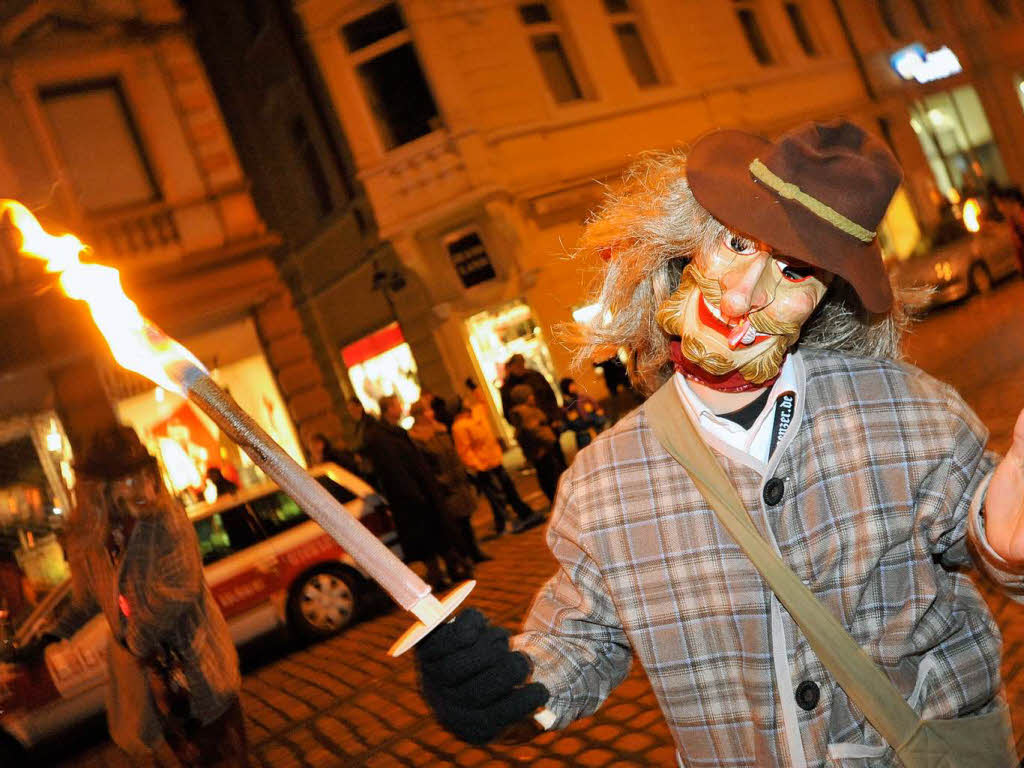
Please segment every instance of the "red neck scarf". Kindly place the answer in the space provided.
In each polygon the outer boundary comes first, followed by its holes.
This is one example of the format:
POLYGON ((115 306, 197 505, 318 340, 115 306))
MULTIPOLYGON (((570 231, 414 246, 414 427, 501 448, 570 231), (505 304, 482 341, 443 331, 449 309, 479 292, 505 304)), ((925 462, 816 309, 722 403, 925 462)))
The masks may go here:
POLYGON ((675 370, 690 380, 695 381, 717 391, 731 393, 752 391, 772 387, 777 379, 779 374, 761 383, 750 382, 746 379, 736 370, 720 375, 715 375, 708 372, 682 355, 679 338, 674 338, 670 343, 670 354, 675 370))

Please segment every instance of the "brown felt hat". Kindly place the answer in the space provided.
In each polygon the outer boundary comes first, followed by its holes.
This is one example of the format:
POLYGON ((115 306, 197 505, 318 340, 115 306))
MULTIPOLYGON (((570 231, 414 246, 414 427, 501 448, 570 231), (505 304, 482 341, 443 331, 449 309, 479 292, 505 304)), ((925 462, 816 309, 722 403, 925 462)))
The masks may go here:
POLYGON ((139 439, 135 430, 130 427, 118 425, 105 429, 94 435, 80 459, 75 462, 75 470, 79 473, 97 480, 115 480, 138 472, 144 468, 156 467, 156 461, 139 439))
POLYGON ((851 284, 868 310, 879 313, 889 310, 893 297, 877 238, 877 228, 901 179, 900 167, 884 143, 846 120, 827 123, 807 123, 772 141, 736 130, 723 130, 705 135, 695 143, 687 159, 687 181, 697 201, 715 218, 733 230, 768 244, 775 250, 838 275, 851 284))

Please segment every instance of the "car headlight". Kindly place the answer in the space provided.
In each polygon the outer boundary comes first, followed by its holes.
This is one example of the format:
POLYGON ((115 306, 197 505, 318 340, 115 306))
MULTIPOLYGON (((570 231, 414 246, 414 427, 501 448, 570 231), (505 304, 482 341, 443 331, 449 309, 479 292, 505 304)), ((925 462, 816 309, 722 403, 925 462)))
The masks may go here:
POLYGON ((936 279, 941 282, 949 282, 952 278, 952 266, 949 261, 938 261, 933 263, 933 268, 936 275, 936 279))

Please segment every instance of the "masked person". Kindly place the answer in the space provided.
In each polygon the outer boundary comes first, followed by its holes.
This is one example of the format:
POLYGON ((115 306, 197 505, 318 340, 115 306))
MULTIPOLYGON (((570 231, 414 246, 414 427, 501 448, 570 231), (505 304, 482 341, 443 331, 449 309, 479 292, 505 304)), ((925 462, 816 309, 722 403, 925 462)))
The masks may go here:
POLYGON ((896 745, 880 737, 925 717, 954 724, 966 747, 988 750, 974 765, 1015 766, 999 676, 1000 636, 981 596, 963 571, 974 562, 1021 591, 1016 566, 1024 557, 1024 415, 1018 420, 1012 448, 1004 461, 985 451, 986 429, 952 389, 898 360, 901 312, 882 263, 875 233, 901 176, 887 147, 849 122, 804 125, 772 142, 738 131, 719 131, 697 141, 689 155, 647 156, 627 177, 622 189, 586 226, 581 251, 607 256, 596 319, 583 352, 622 347, 629 353, 633 383, 652 397, 581 451, 561 483, 546 539, 561 567, 535 599, 521 634, 511 642, 477 612, 467 610, 420 642, 418 652, 424 695, 444 725, 466 740, 486 742, 545 707, 539 720, 556 729, 593 713, 627 674, 634 653, 644 666, 684 766, 899 765, 915 735, 896 745), (831 621, 872 672, 870 685, 892 690, 893 723, 860 710, 866 686, 800 624, 767 580, 776 578, 737 545, 755 534, 831 621), (727 527, 707 478, 685 463, 688 453, 708 455, 733 487, 751 525, 727 527), (682 451, 673 440, 691 434, 682 451))
POLYGON ((238 696, 240 685, 238 658, 225 621, 205 581, 196 534, 183 509, 165 490, 155 461, 129 427, 116 427, 97 435, 76 465, 76 505, 68 536, 68 555, 74 595, 73 609, 63 617, 61 627, 77 626, 76 615, 102 610, 111 632, 108 654, 107 718, 112 739, 135 760, 175 765, 169 751, 185 766, 247 766, 244 724, 238 696))

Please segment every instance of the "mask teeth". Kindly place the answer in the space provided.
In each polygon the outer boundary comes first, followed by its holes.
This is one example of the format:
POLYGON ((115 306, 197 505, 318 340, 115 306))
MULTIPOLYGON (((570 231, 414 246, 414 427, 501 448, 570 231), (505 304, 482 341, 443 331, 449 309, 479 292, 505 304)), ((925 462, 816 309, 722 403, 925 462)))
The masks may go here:
POLYGON ((749 318, 746 318, 743 322, 734 329, 728 338, 728 344, 730 349, 734 349, 741 343, 750 343, 744 340, 749 332, 755 333, 751 326, 749 318))

